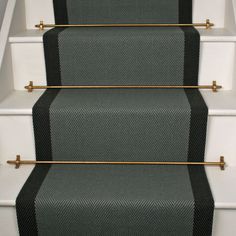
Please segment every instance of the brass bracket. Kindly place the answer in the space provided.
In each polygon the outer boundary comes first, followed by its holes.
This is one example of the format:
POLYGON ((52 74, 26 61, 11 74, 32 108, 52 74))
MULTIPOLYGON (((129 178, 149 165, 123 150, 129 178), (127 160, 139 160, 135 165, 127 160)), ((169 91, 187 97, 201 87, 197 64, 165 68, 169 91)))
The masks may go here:
POLYGON ((212 86, 212 90, 213 92, 217 92, 219 88, 219 86, 218 86, 216 81, 213 81, 212 86))
POLYGON ((225 164, 224 156, 221 156, 220 159, 220 168, 221 170, 225 170, 226 162, 225 164))
POLYGON ((16 169, 20 168, 21 163, 21 159, 20 155, 17 155, 16 158, 15 163, 15 167, 16 169))
POLYGON ((34 81, 30 81, 29 84, 30 85, 25 86, 25 89, 29 90, 27 91, 29 92, 33 92, 34 87, 33 82, 34 81))
POLYGON ((210 21, 210 19, 207 19, 206 22, 206 29, 210 29, 213 25, 210 21))
POLYGON ((44 30, 45 26, 44 28, 44 22, 42 21, 40 21, 40 25, 39 23, 38 27, 40 30, 44 30))

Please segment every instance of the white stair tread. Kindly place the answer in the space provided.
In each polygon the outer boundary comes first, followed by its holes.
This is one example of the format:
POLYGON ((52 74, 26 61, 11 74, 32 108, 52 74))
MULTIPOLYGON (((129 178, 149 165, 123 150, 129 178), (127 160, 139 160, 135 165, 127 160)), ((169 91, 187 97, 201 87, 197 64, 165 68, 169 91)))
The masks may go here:
POLYGON ((201 41, 204 42, 235 42, 236 40, 236 33, 234 33, 225 28, 217 28, 207 29, 209 30, 199 28, 198 30, 201 36, 201 41))
POLYGON ((206 103, 209 109, 209 115, 212 116, 236 116, 236 92, 232 90, 226 91, 228 90, 222 91, 224 90, 214 93, 210 91, 202 90, 201 92, 206 103))
POLYGON ((34 93, 29 93, 26 91, 14 91, 7 96, 1 103, 0 101, 0 115, 32 115, 32 108, 43 92, 44 91, 36 91, 32 92, 34 93))
MULTIPOLYGON (((204 42, 214 42, 218 41, 223 42, 232 42, 236 41, 236 33, 231 33, 228 29, 224 28, 217 28, 207 29, 209 30, 199 28, 198 30, 199 30, 201 37, 201 41, 204 42)), ((41 43, 42 41, 42 36, 46 31, 47 30, 41 31, 37 29, 36 29, 34 30, 26 30, 9 37, 9 42, 14 43, 41 43)))
MULTIPOLYGON (((236 181, 236 167, 227 167, 225 171, 221 171, 219 168, 211 167, 207 167, 206 169, 209 181, 211 187, 215 202, 215 208, 220 209, 236 209, 236 189, 233 185, 236 181)), ((31 172, 34 166, 22 166, 16 170, 13 166, 9 166, 6 164, 3 165, 0 165, 0 206, 15 206, 15 201, 18 194, 24 183, 31 172)))
MULTIPOLYGON (((4 100, 0 102, 0 115, 32 115, 32 108, 35 103, 42 94, 43 92, 42 90, 38 90, 31 93, 29 93, 26 91, 14 91, 7 96, 4 100)), ((209 116, 236 116, 236 92, 232 91, 228 91, 220 91, 216 93, 209 91, 201 91, 209 109, 209 116)))
POLYGON ((15 206, 15 201, 18 194, 31 172, 34 166, 21 166, 21 168, 16 170, 13 166, 8 166, 4 164, 5 165, 0 165, 0 190, 1 188, 0 195, 0 207, 3 206, 15 206))

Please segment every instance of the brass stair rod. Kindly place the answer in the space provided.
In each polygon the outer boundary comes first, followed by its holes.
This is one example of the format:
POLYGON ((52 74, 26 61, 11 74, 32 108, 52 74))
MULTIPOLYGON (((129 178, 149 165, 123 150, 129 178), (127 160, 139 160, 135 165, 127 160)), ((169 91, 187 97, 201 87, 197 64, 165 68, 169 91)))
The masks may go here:
POLYGON ((31 82, 30 80, 29 85, 25 86, 25 88, 29 91, 27 92, 31 92, 35 89, 210 89, 214 92, 217 92, 219 88, 220 89, 223 87, 219 85, 218 86, 216 81, 212 81, 212 85, 198 85, 194 86, 190 85, 59 85, 61 86, 54 85, 56 86, 34 85, 32 80, 31 82))
POLYGON ((218 162, 146 162, 142 161, 138 162, 121 162, 101 161, 46 161, 26 160, 21 160, 21 159, 20 155, 17 155, 16 160, 8 160, 7 163, 13 165, 15 165, 15 168, 19 168, 22 165, 44 164, 55 164, 60 165, 60 164, 81 165, 177 165, 198 166, 219 166, 221 170, 224 170, 226 164, 223 156, 220 157, 220 161, 218 162))
POLYGON ((121 23, 113 24, 115 23, 99 24, 44 24, 43 20, 42 22, 41 20, 40 23, 35 25, 35 27, 41 29, 39 30, 44 30, 45 28, 62 27, 60 28, 69 27, 205 27, 207 30, 215 25, 209 21, 211 20, 207 19, 205 23, 195 23, 187 24, 189 23, 184 24, 172 23, 161 23, 163 24, 157 23, 146 23, 142 24, 132 23, 126 23, 128 24, 121 23))

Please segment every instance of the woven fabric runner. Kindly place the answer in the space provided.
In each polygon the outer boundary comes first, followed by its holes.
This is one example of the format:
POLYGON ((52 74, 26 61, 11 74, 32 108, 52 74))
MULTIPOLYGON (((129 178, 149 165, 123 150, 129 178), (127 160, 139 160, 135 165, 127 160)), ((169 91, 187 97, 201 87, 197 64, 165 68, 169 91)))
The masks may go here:
MULTIPOLYGON (((204 169, 203 167, 171 166, 135 166, 89 165, 78 166, 66 165, 36 166, 20 192, 16 202, 19 230, 21 235, 182 235, 211 235, 214 203, 204 169)), ((65 90, 46 90, 33 108, 33 117, 37 160, 124 161, 204 161, 205 144, 208 110, 199 90, 154 90, 150 89, 76 90, 65 90)), ((74 28, 60 29, 49 30, 44 36, 44 45, 48 85, 142 85, 159 84, 198 85, 199 43, 199 33, 193 28, 74 28)), ((163 0, 156 1, 112 0, 62 1, 54 0, 56 23, 149 23, 184 22, 191 23, 191 1, 163 0)))

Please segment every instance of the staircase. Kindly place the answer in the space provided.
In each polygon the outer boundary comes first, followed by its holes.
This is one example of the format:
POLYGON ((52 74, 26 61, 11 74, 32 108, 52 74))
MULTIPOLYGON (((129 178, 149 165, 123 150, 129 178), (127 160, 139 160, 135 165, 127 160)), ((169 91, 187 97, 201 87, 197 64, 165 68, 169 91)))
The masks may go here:
MULTIPOLYGON (((35 149, 32 119, 32 107, 44 91, 34 91, 30 93, 24 90, 24 86, 32 79, 36 85, 46 85, 46 74, 42 38, 45 31, 40 31, 33 26, 43 19, 47 23, 54 23, 52 0, 8 0, 7 7, 0 37, 0 52, 0 221, 1 235, 13 236, 18 234, 15 206, 15 200, 21 188, 32 170, 34 166, 22 166, 19 171, 6 164, 6 160, 13 159, 17 153, 27 160, 35 159, 35 149)), ((201 43, 199 84, 211 84, 214 79, 224 88, 215 94, 210 91, 201 91, 209 109, 207 140, 205 156, 205 161, 218 161, 220 156, 224 154, 227 165, 225 172, 217 168, 205 167, 215 201, 215 211, 213 231, 213 236, 230 235, 236 235, 236 227, 235 223, 236 213, 236 191, 234 186, 236 181, 236 92, 235 81, 236 69, 235 65, 236 51, 236 0, 194 0, 194 17, 193 22, 204 22, 208 17, 216 26, 211 29, 199 29, 201 36, 201 43)))

